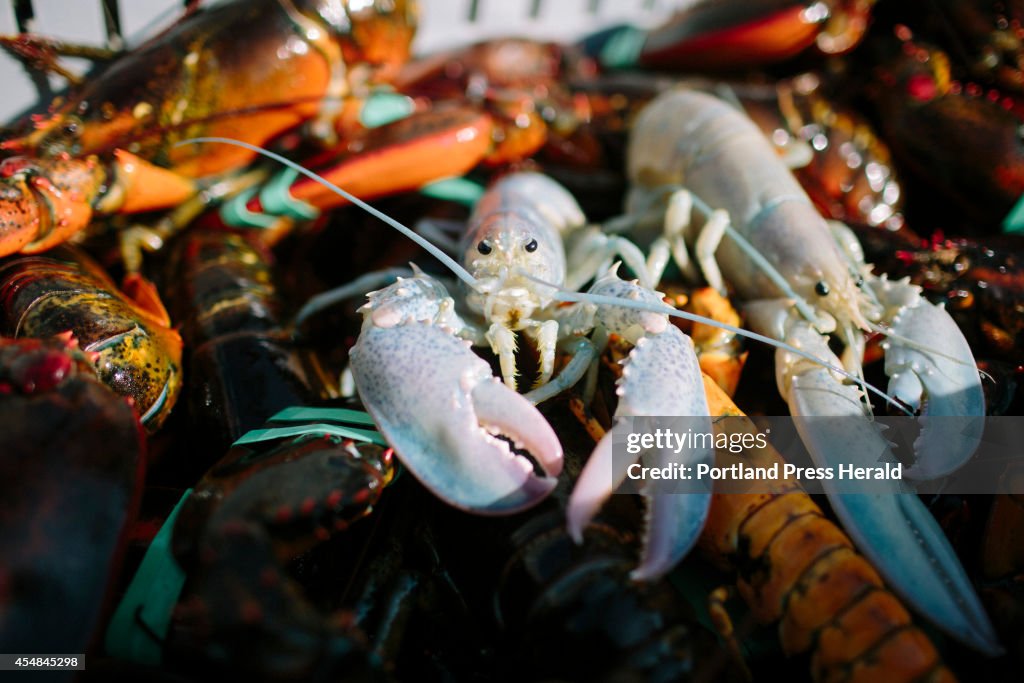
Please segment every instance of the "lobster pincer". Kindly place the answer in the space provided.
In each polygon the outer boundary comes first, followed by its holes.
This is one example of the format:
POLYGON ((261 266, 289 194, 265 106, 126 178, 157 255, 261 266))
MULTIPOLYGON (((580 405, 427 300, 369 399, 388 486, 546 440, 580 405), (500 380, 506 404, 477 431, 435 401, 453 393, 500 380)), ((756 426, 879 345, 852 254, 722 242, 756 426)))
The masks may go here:
MULTIPOLYGON (((663 314, 608 306, 589 307, 598 339, 616 334, 634 347, 622 362, 622 373, 617 383, 618 404, 613 417, 616 426, 629 417, 685 417, 693 431, 711 433, 711 420, 705 392, 691 390, 701 383, 701 371, 692 341, 663 314)), ((680 561, 691 549, 700 535, 711 501, 711 491, 686 493, 657 492, 644 488, 649 508, 644 548, 640 565, 631 573, 634 579, 647 580, 659 577, 680 561)), ((606 433, 587 462, 570 497, 567 513, 569 533, 580 543, 584 529, 597 513, 604 502, 625 478, 635 461, 613 457, 613 430, 606 433)), ((621 280, 613 268, 590 288, 590 294, 657 303, 662 302, 659 294, 636 283, 621 280)), ((663 468, 675 462, 691 467, 699 463, 710 464, 714 457, 713 448, 708 447, 693 448, 678 454, 670 448, 655 448, 637 456, 649 467, 663 468)))
MULTIPOLYGON (((872 481, 870 487, 852 491, 835 480, 822 480, 822 485, 838 518, 864 555, 870 558, 892 588, 953 636, 992 656, 1000 653, 996 634, 973 590, 972 584, 940 527, 911 488, 898 479, 872 481)), ((886 433, 869 419, 860 386, 836 382, 827 369, 780 349, 777 353, 776 374, 780 390, 791 408, 798 432, 816 465, 834 469, 840 466, 871 467, 897 462, 886 433), (849 444, 840 454, 834 446, 838 443, 849 444)), ((791 324, 788 341, 818 357, 838 363, 825 338, 803 320, 791 324)), ((929 436, 930 429, 924 429, 916 445, 950 453, 949 444, 935 444, 935 439, 958 439, 949 427, 929 436)), ((958 433, 970 418, 961 416, 950 424, 958 433)))
POLYGON ((454 302, 440 282, 418 271, 414 277, 402 280, 369 295, 369 301, 361 310, 365 318, 359 339, 350 352, 351 367, 362 402, 404 465, 430 490, 454 506, 484 514, 506 514, 536 504, 553 490, 562 467, 562 449, 553 429, 530 402, 495 378, 489 365, 471 350, 469 341, 458 336, 477 334, 454 312, 454 302))
POLYGON ((930 457, 917 460, 904 474, 913 480, 932 480, 949 474, 961 467, 979 445, 981 415, 985 414, 985 400, 979 375, 968 343, 952 318, 943 307, 929 302, 921 294, 921 289, 905 280, 894 281, 884 278, 873 278, 871 289, 886 311, 884 318, 890 321, 885 358, 885 373, 890 378, 889 392, 922 414, 923 430, 915 445, 915 453, 929 453, 930 457))

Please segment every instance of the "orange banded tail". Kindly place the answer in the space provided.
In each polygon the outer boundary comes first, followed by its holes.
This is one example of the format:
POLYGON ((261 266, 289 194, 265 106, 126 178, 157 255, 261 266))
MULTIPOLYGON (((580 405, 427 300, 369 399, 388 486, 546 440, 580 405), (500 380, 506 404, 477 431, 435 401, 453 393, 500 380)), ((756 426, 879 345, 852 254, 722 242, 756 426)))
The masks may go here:
MULTIPOLYGON (((766 623, 778 621, 781 644, 788 655, 810 651, 812 672, 815 681, 866 681, 870 683, 924 681, 935 683, 957 680, 926 635, 915 626, 910 615, 897 598, 886 589, 874 568, 855 549, 842 530, 825 517, 818 506, 793 481, 779 481, 775 491, 757 494, 715 494, 700 545, 716 564, 739 572, 738 590, 756 617, 766 623)), ((705 375, 705 388, 712 415, 743 415, 727 395, 705 375)), ((766 466, 782 459, 774 451, 748 451, 756 466, 766 466)))

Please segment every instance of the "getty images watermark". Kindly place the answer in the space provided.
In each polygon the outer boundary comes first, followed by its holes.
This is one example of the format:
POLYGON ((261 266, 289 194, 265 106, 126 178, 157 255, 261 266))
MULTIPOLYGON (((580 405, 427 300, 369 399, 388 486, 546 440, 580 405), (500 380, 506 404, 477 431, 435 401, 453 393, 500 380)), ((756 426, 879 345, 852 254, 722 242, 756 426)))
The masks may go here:
POLYGON ((811 493, 898 493, 902 492, 985 493, 1024 493, 1024 417, 975 418, 971 417, 880 417, 871 422, 858 418, 728 417, 649 417, 620 419, 613 430, 613 466, 608 473, 610 484, 614 471, 626 474, 618 493, 751 493, 774 492, 791 483, 798 483, 811 493))

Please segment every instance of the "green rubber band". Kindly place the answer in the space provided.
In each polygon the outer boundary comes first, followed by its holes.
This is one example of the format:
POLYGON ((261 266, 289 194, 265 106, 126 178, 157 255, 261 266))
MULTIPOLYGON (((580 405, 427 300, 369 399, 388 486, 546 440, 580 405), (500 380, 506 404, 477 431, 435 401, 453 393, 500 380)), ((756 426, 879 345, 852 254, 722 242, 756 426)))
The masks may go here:
POLYGON ((421 194, 428 197, 455 202, 470 208, 476 205, 485 192, 485 188, 478 183, 461 177, 456 177, 436 181, 424 186, 419 190, 421 194))
POLYGON ((1002 232, 1008 234, 1019 234, 1024 233, 1024 195, 1021 196, 1004 219, 1002 223, 1002 232))
MULTIPOLYGON (((174 607, 177 603, 186 577, 170 550, 170 543, 176 519, 193 489, 187 489, 155 536, 115 612, 105 635, 105 649, 110 655, 144 665, 155 666, 160 664, 162 657, 162 642, 166 637, 174 607)), ((288 407, 274 415, 270 422, 308 422, 293 426, 251 430, 232 445, 244 445, 310 434, 326 434, 386 446, 386 442, 378 432, 326 423, 331 421, 346 424, 373 425, 373 419, 365 412, 341 408, 288 407), (310 419, 322 421, 309 424, 310 419)))
POLYGON ((308 435, 328 435, 386 446, 387 442, 378 432, 323 423, 315 423, 292 426, 252 430, 235 441, 233 445, 247 445, 285 438, 308 435))
POLYGON ((170 542, 176 518, 193 489, 188 489, 178 502, 152 541, 129 586, 116 609, 105 636, 105 646, 107 653, 115 657, 146 665, 159 665, 162 657, 162 642, 165 638, 171 621, 172 610, 177 603, 186 577, 170 550, 170 542))
POLYGON ((292 169, 285 169, 273 177, 265 184, 260 192, 260 202, 265 213, 275 216, 284 216, 297 219, 307 220, 320 216, 320 210, 305 201, 294 199, 289 190, 300 174, 292 169))
POLYGON ((598 56, 598 60, 603 67, 611 69, 622 69, 635 67, 639 60, 646 38, 646 31, 633 27, 622 27, 618 32, 611 36, 602 48, 598 56))
POLYGON ((344 408, 330 408, 297 406, 283 409, 272 417, 268 422, 307 422, 314 421, 355 425, 364 425, 373 426, 374 422, 368 413, 344 408))
POLYGON ((363 105, 359 115, 359 121, 365 128, 374 128, 406 118, 414 112, 415 105, 412 99, 407 96, 392 92, 377 92, 370 95, 363 105))
POLYGON ((248 209, 247 204, 256 192, 256 188, 249 188, 228 200, 220 207, 220 217, 228 227, 270 229, 278 219, 265 213, 257 213, 248 209))

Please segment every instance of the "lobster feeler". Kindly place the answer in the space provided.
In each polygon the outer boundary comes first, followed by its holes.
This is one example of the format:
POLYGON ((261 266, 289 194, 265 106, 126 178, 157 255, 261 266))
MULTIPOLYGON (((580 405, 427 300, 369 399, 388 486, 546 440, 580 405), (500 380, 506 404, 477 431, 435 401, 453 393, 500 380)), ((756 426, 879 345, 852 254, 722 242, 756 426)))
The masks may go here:
POLYGON ((233 145, 245 148, 278 162, 335 192, 350 202, 397 230, 423 248, 440 261, 470 288, 477 289, 478 284, 475 278, 457 262, 434 245, 411 229, 319 175, 283 156, 264 148, 241 141, 219 137, 196 137, 177 142, 174 147, 195 143, 219 143, 233 145))
MULTIPOLYGON (((596 305, 611 305, 666 314, 693 322, 714 326, 732 333, 782 349, 816 363, 866 388, 906 414, 913 415, 902 403, 850 373, 840 368, 781 341, 713 319, 679 310, 666 305, 649 306, 633 301, 569 291, 521 270, 519 274, 539 284, 556 290, 562 301, 570 303, 590 302, 596 305)), ((215 142, 243 147, 274 160, 336 192, 347 200, 400 232, 432 255, 468 286, 474 290, 486 294, 475 277, 459 263, 425 238, 403 224, 310 170, 283 156, 255 145, 227 138, 213 137, 201 137, 183 140, 174 146, 179 146, 199 142, 215 142)), ((311 300, 299 310, 306 311, 313 309, 311 300)), ((344 296, 332 296, 330 300, 348 298, 344 296)), ((320 299, 320 306, 329 299, 320 299)))

